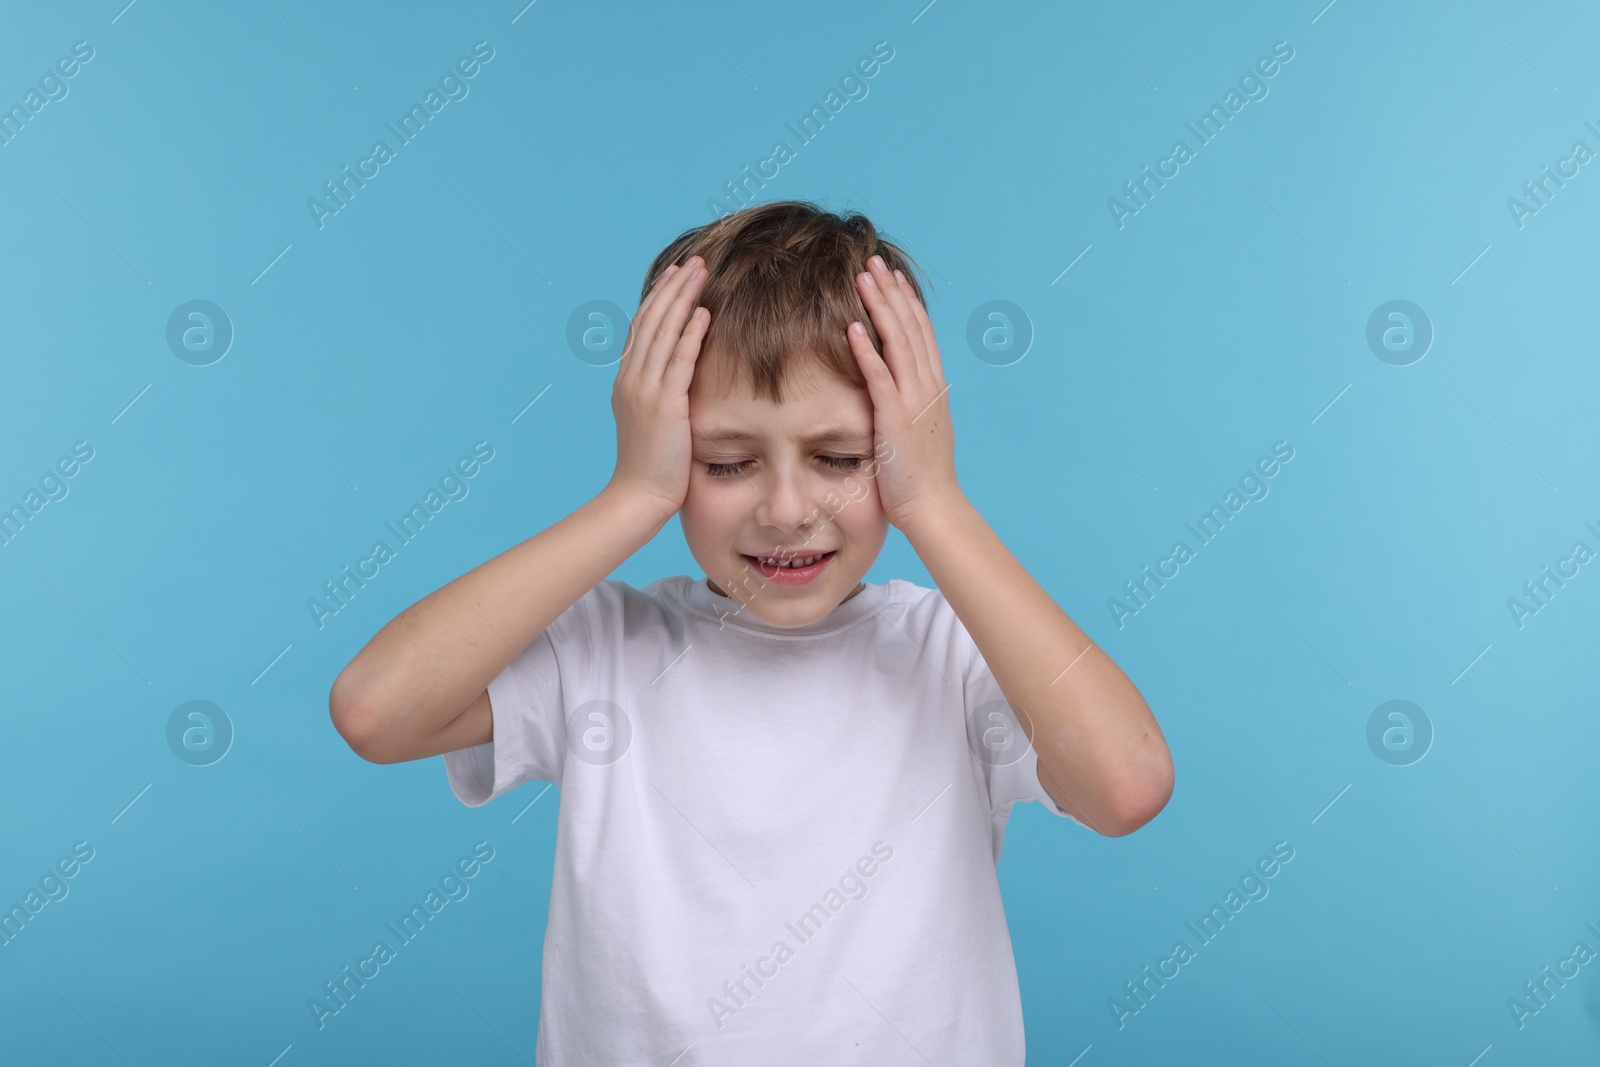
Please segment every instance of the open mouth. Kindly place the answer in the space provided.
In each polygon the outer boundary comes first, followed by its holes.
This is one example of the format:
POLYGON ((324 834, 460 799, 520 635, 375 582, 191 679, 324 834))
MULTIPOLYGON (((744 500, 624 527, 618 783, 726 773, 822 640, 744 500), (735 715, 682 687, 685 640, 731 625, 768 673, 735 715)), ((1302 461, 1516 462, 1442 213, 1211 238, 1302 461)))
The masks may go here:
POLYGON ((743 555, 744 560, 765 579, 781 585, 801 585, 813 580, 823 572, 837 553, 835 551, 797 555, 781 564, 772 558, 743 555))

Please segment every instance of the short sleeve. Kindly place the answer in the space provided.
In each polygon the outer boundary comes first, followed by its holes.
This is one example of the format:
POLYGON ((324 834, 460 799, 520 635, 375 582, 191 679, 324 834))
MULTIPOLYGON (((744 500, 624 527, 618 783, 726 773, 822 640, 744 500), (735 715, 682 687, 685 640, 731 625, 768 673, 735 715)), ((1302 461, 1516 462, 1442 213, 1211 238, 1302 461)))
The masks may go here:
POLYGON ((1037 753, 983 657, 957 618, 954 626, 962 664, 969 747, 985 776, 992 812, 998 814, 1018 802, 1037 801, 1052 813, 1084 825, 1058 805, 1039 780, 1037 753))
POLYGON ((487 686, 493 723, 493 741, 443 754, 449 784, 460 802, 475 808, 531 779, 560 784, 566 749, 566 712, 571 694, 583 691, 589 680, 593 659, 595 614, 602 600, 604 582, 584 594, 526 646, 487 686))

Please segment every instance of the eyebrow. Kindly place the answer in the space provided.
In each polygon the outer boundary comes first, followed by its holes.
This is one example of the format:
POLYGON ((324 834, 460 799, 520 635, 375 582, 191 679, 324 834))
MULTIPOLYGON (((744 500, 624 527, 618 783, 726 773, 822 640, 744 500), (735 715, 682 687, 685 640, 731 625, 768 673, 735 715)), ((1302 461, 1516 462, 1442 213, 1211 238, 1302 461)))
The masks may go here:
MULTIPOLYGON (((843 426, 829 425, 801 437, 802 443, 810 446, 833 443, 865 444, 871 442, 871 432, 843 426)), ((722 443, 747 442, 759 440, 761 435, 734 427, 713 427, 697 434, 698 439, 710 443, 722 443)))

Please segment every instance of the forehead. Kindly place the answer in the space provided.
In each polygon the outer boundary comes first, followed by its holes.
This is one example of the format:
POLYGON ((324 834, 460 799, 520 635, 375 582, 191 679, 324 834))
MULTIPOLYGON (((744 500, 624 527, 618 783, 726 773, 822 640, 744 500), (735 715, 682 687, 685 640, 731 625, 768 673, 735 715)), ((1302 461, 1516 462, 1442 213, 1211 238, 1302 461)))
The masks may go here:
POLYGON ((719 393, 708 388, 690 390, 690 415, 695 443, 709 445, 793 441, 808 445, 845 444, 871 448, 873 431, 873 410, 868 392, 828 374, 810 374, 787 383, 785 398, 780 404, 756 395, 746 383, 719 393))

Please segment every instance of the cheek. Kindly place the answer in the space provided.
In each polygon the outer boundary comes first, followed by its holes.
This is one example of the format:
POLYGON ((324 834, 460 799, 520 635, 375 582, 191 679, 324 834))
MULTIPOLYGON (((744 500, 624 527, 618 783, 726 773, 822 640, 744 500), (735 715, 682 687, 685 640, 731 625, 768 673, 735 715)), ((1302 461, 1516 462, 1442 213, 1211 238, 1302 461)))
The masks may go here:
POLYGON ((679 522, 686 536, 692 540, 707 526, 706 511, 703 494, 698 494, 692 486, 678 512, 679 522))
POLYGON ((859 478, 854 482, 840 487, 836 490, 843 504, 833 518, 836 523, 853 536, 871 538, 886 527, 887 520, 882 508, 875 480, 859 478))
POLYGON ((720 538, 725 540, 728 531, 737 527, 736 515, 737 508, 731 494, 721 484, 696 477, 692 482, 679 512, 679 521, 687 539, 693 542, 704 542, 720 538))

